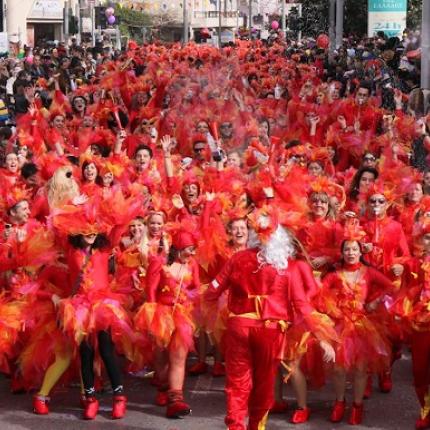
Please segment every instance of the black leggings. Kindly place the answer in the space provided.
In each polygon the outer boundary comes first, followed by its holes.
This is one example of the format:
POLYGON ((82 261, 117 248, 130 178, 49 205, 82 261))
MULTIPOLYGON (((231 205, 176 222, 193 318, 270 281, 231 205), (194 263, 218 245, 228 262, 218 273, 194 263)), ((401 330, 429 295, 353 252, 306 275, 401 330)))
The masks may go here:
MULTIPOLYGON (((106 331, 100 331, 97 336, 98 340, 99 352, 104 364, 110 380, 114 394, 118 394, 123 392, 123 385, 121 372, 119 368, 110 333, 106 331)), ((88 396, 93 395, 95 391, 94 386, 94 360, 95 352, 93 347, 86 341, 83 341, 80 345, 81 371, 85 394, 88 396)))

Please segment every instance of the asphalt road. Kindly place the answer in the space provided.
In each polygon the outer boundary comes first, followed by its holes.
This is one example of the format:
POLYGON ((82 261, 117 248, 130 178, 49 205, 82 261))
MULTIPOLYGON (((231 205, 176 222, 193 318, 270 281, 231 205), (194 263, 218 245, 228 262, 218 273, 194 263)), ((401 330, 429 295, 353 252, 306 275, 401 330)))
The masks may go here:
MULTIPOLYGON (((208 375, 204 375, 197 378, 188 378, 186 397, 193 409, 193 415, 181 420, 169 420, 164 417, 164 409, 153 405, 155 390, 147 379, 127 378, 126 387, 129 399, 128 412, 124 419, 116 421, 110 420, 110 404, 111 398, 108 393, 100 395, 101 409, 95 421, 89 422, 81 420, 81 410, 78 403, 78 388, 58 387, 52 396, 51 413, 47 416, 35 416, 31 410, 31 398, 30 394, 18 395, 10 395, 8 382, 4 377, 0 377, 0 430, 73 430, 82 429, 99 430, 103 429, 124 430, 219 430, 226 428, 223 422, 224 408, 223 378, 215 379, 208 375)), ((411 361, 409 357, 406 353, 403 358, 395 364, 394 375, 394 390, 389 394, 379 393, 375 385, 374 394, 365 404, 365 416, 363 425, 354 427, 358 429, 380 429, 399 430, 412 429, 419 410, 412 386, 411 361)), ((307 423, 300 425, 289 424, 287 420, 294 405, 291 388, 287 387, 286 396, 291 406, 290 411, 281 415, 271 415, 266 430, 279 430, 287 428, 295 428, 299 430, 318 429, 352 429, 347 423, 333 424, 328 421, 333 395, 331 384, 329 382, 323 390, 309 392, 309 405, 312 410, 311 420, 307 423)))

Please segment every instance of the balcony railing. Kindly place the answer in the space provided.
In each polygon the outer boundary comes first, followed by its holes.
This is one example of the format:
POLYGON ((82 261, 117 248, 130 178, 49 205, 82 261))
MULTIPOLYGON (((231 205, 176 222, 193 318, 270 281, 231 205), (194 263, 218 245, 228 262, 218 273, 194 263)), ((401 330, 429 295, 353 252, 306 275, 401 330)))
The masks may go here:
MULTIPOLYGON (((194 18, 199 19, 207 19, 218 18, 220 12, 218 11, 194 11, 194 18)), ((224 18, 237 18, 238 16, 238 11, 221 11, 221 17, 224 18)))

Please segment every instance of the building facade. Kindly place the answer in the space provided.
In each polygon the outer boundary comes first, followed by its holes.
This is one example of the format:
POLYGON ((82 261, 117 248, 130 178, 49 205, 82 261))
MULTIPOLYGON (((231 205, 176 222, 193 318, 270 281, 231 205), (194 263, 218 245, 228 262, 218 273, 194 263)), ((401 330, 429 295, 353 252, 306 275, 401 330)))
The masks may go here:
MULTIPOLYGON (((6 0, 4 9, 5 13, 5 30, 8 34, 9 41, 15 43, 19 42, 23 45, 33 46, 38 42, 45 40, 64 40, 64 24, 63 11, 66 1, 62 0, 6 0)), ((75 11, 77 0, 69 1, 69 6, 75 11)))

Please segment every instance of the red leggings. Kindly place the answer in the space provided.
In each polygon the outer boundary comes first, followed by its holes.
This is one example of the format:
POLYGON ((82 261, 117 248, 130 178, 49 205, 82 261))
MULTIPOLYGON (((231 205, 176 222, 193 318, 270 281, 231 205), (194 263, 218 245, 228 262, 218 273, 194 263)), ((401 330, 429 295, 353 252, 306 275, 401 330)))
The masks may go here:
POLYGON ((428 393, 430 381, 430 331, 418 332, 420 331, 414 331, 411 337, 411 345, 412 359, 414 383, 416 393, 419 401, 423 408, 425 405, 425 397, 428 393))
POLYGON ((225 339, 226 389, 227 413, 225 422, 229 430, 245 430, 245 418, 249 416, 248 430, 265 429, 264 422, 274 400, 274 382, 280 360, 278 359, 283 337, 281 331, 276 328, 265 328, 262 322, 238 317, 229 318, 225 339))

